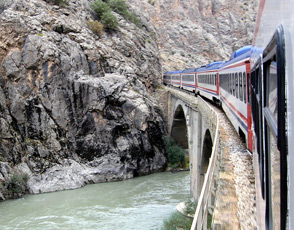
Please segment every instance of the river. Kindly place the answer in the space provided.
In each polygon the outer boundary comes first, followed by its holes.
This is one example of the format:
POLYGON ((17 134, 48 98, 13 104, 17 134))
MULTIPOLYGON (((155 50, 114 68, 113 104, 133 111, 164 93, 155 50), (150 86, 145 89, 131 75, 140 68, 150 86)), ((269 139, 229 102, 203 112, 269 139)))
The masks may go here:
POLYGON ((190 179, 189 172, 170 173, 164 172, 123 181, 88 185, 80 189, 35 195, 27 195, 20 199, 4 201, 0 205, 0 230, 20 230, 24 229, 37 230, 56 230, 60 229, 79 230, 118 230, 156 230, 161 228, 165 219, 176 210, 175 208, 178 203, 189 199, 190 189, 190 179))

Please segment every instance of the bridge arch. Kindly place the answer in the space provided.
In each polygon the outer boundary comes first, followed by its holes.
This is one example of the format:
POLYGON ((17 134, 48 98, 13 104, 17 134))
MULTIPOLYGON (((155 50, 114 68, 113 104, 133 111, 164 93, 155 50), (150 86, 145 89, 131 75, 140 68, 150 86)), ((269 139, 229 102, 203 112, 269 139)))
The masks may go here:
POLYGON ((188 132, 187 128, 186 115, 183 106, 184 105, 178 104, 174 112, 173 120, 170 133, 172 138, 176 141, 177 144, 181 145, 184 149, 188 149, 189 148, 188 143, 188 132))
POLYGON ((203 141, 202 154, 201 164, 201 168, 200 173, 204 175, 206 172, 209 164, 209 160, 211 156, 212 151, 213 143, 210 131, 208 128, 205 132, 205 133, 203 141))

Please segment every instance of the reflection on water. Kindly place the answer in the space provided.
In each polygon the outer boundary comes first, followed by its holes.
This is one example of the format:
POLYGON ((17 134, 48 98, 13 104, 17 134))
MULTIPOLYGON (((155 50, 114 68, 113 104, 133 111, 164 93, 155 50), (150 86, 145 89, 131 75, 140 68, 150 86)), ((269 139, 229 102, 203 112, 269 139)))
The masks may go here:
POLYGON ((189 172, 181 172, 179 173, 160 173, 119 182, 106 183, 90 185, 80 189, 36 195, 29 195, 17 200, 7 201, 0 203, 0 229, 69 229, 97 229, 101 230, 124 229, 144 230, 159 229, 162 225, 165 218, 175 211, 175 206, 180 202, 189 199, 189 172))

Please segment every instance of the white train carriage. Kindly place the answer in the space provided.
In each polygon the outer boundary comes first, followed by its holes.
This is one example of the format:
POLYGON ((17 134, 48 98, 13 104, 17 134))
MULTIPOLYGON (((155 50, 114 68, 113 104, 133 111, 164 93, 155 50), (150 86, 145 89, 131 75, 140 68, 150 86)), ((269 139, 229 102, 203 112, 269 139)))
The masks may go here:
POLYGON ((217 103, 219 102, 219 94, 218 73, 219 69, 224 62, 214 62, 212 63, 202 67, 198 68, 196 72, 197 80, 197 94, 198 94, 207 98, 217 103))
POLYGON ((171 76, 170 72, 166 72, 163 74, 163 78, 162 81, 164 85, 171 85, 171 76))
POLYGON ((219 89, 220 100, 222 104, 222 107, 225 112, 230 120, 232 124, 241 137, 246 141, 248 149, 252 152, 252 135, 251 126, 252 122, 251 115, 251 107, 248 100, 249 90, 248 92, 249 87, 250 65, 249 59, 251 52, 251 46, 246 46, 236 51, 232 54, 231 59, 224 64, 219 71, 220 86, 219 89))
POLYGON ((175 87, 181 88, 181 76, 182 70, 178 71, 174 71, 170 72, 171 80, 171 85, 175 87))
POLYGON ((191 69, 186 69, 182 71, 181 80, 182 85, 182 89, 184 89, 195 93, 196 91, 196 69, 194 68, 189 68, 191 69))

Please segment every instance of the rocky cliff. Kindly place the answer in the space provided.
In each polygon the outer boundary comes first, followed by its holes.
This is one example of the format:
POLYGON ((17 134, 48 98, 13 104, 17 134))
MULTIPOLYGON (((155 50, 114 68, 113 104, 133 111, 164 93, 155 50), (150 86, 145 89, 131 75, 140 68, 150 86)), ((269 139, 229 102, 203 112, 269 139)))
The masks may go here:
POLYGON ((88 20, 95 20, 88 0, 70 0, 67 5, 61 6, 42 0, 18 0, 1 2, 0 13, 0 200, 16 196, 23 192, 38 193, 77 188, 89 183, 120 180, 161 170, 166 166, 166 159, 162 136, 166 131, 161 113, 151 94, 162 74, 155 29, 142 21, 144 28, 140 29, 117 14, 119 28, 115 31, 106 31, 100 38, 89 29, 88 20), (28 187, 24 186, 26 180, 28 187))
POLYGON ((97 19, 90 6, 93 1, 87 0, 0 0, 0 200, 16 196, 24 192, 38 193, 77 188, 89 183, 120 180, 161 170, 166 166, 166 156, 161 136, 166 132, 162 114, 152 94, 160 81, 162 71, 185 68, 205 64, 213 60, 222 60, 227 58, 233 50, 251 43, 253 27, 255 17, 256 1, 234 0, 184 0, 147 0, 141 1, 127 0, 131 10, 139 17, 142 24, 141 29, 116 13, 119 24, 118 29, 96 35, 89 27, 89 21, 97 19))
POLYGON ((257 1, 253 0, 179 0, 146 0, 142 1, 132 0, 127 0, 132 6, 148 18, 150 24, 154 25, 159 36, 159 46, 163 63, 163 71, 177 70, 187 68, 196 67, 218 60, 224 60, 228 59, 231 53, 235 50, 252 43, 253 33, 255 26, 255 21, 257 10, 257 1))

